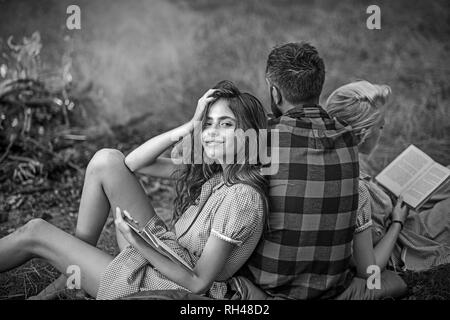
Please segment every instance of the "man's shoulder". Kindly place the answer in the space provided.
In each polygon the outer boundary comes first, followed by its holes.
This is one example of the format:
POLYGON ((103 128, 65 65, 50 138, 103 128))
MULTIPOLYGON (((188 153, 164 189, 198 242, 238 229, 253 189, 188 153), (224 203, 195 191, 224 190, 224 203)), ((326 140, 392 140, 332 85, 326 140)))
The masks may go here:
POLYGON ((334 118, 322 117, 315 117, 301 116, 291 117, 288 113, 287 115, 283 115, 277 118, 272 118, 268 119, 268 125, 269 129, 274 129, 283 127, 304 128, 309 128, 329 130, 339 130, 344 126, 334 118))
POLYGON ((279 124, 280 120, 281 117, 277 117, 279 118, 268 118, 267 121, 269 130, 270 129, 274 127, 279 124))

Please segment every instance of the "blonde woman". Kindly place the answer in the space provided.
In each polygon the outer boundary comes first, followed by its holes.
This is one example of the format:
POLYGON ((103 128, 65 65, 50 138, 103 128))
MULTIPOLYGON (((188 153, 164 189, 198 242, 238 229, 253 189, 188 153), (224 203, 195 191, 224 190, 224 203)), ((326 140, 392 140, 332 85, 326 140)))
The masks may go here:
MULTIPOLYGON (((375 182, 365 170, 367 159, 376 147, 384 125, 384 115, 383 108, 392 92, 389 86, 372 84, 366 81, 356 81, 343 86, 334 91, 329 97, 326 103, 326 110, 331 116, 352 126, 359 140, 358 148, 360 155, 361 170, 360 175, 360 194, 356 233, 354 237, 354 257, 357 266, 363 268, 367 265, 374 264, 383 269, 389 264, 394 267, 398 266, 404 269, 415 270, 424 270, 443 263, 450 263, 450 190, 448 186, 442 189, 439 195, 433 197, 436 203, 432 208, 420 212, 408 211, 400 199, 394 199, 380 186, 375 182)), ((366 270, 358 270, 358 274, 367 276, 366 270)), ((428 201, 429 208, 432 201, 428 201)))

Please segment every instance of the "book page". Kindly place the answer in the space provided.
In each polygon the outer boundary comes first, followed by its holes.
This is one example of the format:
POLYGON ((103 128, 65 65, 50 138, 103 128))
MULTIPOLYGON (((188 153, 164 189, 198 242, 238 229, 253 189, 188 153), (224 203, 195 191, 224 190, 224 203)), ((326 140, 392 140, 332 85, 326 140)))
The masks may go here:
POLYGON ((404 193, 404 201, 414 208, 418 207, 423 201, 447 179, 450 175, 450 169, 447 168, 435 162, 431 167, 412 184, 409 187, 404 193))
POLYGON ((133 231, 143 238, 146 242, 159 251, 158 249, 158 245, 154 240, 152 237, 148 237, 145 233, 145 237, 144 234, 140 231, 139 231, 137 227, 127 220, 125 220, 125 221, 133 231))
POLYGON ((411 145, 406 149, 392 162, 376 177, 376 180, 396 195, 398 196, 420 175, 434 162, 429 156, 413 145, 411 145))
POLYGON ((156 243, 159 249, 162 249, 165 253, 164 255, 171 259, 172 261, 180 263, 186 268, 190 271, 193 271, 193 268, 183 259, 174 251, 167 245, 156 236, 152 234, 150 234, 146 231, 144 230, 145 235, 146 235, 153 240, 151 241, 156 242, 156 243), (176 258, 176 261, 172 260, 176 258))
POLYGON ((142 238, 153 248, 161 254, 167 257, 176 263, 180 264, 185 267, 189 271, 193 271, 193 268, 168 246, 156 236, 145 231, 146 230, 140 231, 133 224, 126 220, 124 221, 129 225, 131 229, 135 232, 142 238))

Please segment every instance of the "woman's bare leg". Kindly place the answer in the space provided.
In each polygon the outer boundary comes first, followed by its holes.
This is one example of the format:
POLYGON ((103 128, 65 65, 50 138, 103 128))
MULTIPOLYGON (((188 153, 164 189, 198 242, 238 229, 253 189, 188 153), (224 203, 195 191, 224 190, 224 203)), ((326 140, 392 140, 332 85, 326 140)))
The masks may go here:
MULTIPOLYGON (((153 208, 145 193, 134 174, 124 165, 124 156, 120 151, 112 149, 102 149, 95 154, 88 165, 85 178, 79 210, 75 236, 80 239, 94 246, 96 246, 102 230, 111 209, 118 206, 122 209, 126 210, 143 226, 155 213, 153 208)), ((66 280, 64 273, 40 293, 36 298, 43 299, 51 299, 56 297, 57 293, 65 288, 66 280)), ((119 248, 121 251, 127 245, 126 241, 116 229, 116 235, 119 248)))
POLYGON ((1 239, 0 240, 0 272, 4 272, 22 264, 33 258, 37 257, 45 259, 62 273, 65 274, 69 266, 77 266, 80 271, 80 279, 81 287, 92 296, 96 297, 101 277, 108 264, 112 261, 113 257, 93 246, 63 231, 41 219, 33 219, 15 232, 1 239))
POLYGON ((155 213, 154 209, 135 175, 124 165, 124 156, 120 151, 112 149, 102 149, 95 154, 88 165, 80 204, 78 218, 75 235, 79 238, 93 245, 96 245, 111 208, 114 210, 118 206, 123 210, 127 210, 139 223, 142 227, 155 213))

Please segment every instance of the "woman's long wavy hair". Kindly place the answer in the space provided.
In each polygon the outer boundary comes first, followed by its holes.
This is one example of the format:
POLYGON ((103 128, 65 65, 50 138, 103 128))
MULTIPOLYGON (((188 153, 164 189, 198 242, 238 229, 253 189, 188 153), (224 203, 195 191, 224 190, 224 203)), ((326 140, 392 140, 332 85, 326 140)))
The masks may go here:
MULTIPOLYGON (((240 162, 227 165, 224 170, 219 163, 209 163, 203 160, 201 164, 184 164, 182 168, 175 172, 176 176, 176 196, 174 202, 174 214, 172 222, 176 221, 195 200, 199 197, 201 190, 203 184, 217 173, 223 174, 223 180, 226 185, 232 185, 238 183, 243 183, 254 187, 261 195, 267 209, 267 197, 268 183, 266 178, 260 173, 261 163, 259 156, 257 158, 256 164, 251 164, 249 160, 249 155, 245 151, 245 161, 240 162)), ((202 128, 204 127, 209 110, 212 104, 219 99, 225 100, 236 119, 236 129, 241 129, 245 131, 251 129, 256 130, 259 148, 259 129, 267 129, 267 118, 263 107, 259 100, 251 94, 244 92, 240 92, 238 88, 230 81, 221 81, 212 89, 218 89, 214 94, 214 101, 208 105, 203 115, 202 122, 202 128)), ((200 137, 191 135, 191 153, 194 153, 194 139, 201 145, 200 137)), ((204 150, 202 146, 201 150, 203 159, 204 150)))

